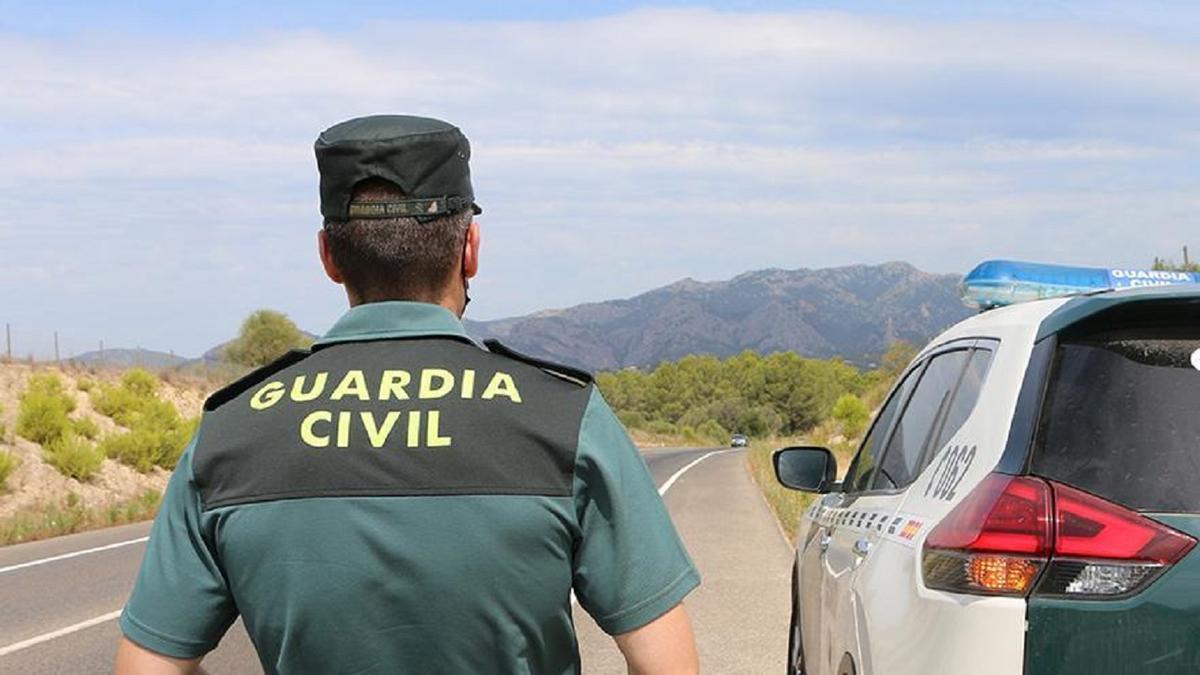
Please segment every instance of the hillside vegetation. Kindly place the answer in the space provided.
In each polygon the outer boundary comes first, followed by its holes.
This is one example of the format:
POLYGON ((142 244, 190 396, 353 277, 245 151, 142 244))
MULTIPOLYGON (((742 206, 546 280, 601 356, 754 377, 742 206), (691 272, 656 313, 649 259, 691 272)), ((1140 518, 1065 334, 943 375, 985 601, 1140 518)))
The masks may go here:
MULTIPOLYGON (((283 314, 261 309, 245 319, 237 338, 220 349, 221 360, 179 363, 173 357, 157 374, 143 368, 101 367, 110 356, 126 356, 129 350, 113 350, 61 366, 0 362, 0 545, 152 517, 170 474, 197 427, 201 405, 207 394, 251 368, 272 361, 289 349, 307 346, 312 340, 283 314)), ((139 360, 146 350, 136 351, 139 360)))
POLYGON ((202 400, 215 383, 173 376, 167 382, 144 370, 119 371, 0 363, 0 545, 142 519, 152 516, 172 468, 193 431, 202 400))
POLYGON ((896 341, 883 356, 879 367, 866 372, 836 359, 825 360, 807 359, 786 352, 763 356, 749 351, 723 360, 708 356, 694 356, 663 364, 649 372, 633 369, 597 375, 597 382, 611 405, 639 443, 727 445, 731 433, 743 433, 752 437, 747 459, 749 469, 788 535, 792 536, 812 496, 782 487, 775 479, 771 458, 774 451, 786 445, 819 445, 833 450, 842 473, 846 470, 875 410, 879 408, 895 380, 916 353, 914 346, 896 341))

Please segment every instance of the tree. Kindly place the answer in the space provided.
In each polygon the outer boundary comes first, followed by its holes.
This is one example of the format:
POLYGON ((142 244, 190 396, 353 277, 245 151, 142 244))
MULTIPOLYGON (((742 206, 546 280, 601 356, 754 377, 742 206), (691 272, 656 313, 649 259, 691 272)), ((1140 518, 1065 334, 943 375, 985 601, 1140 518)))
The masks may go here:
POLYGON ((263 309, 252 313, 243 323, 238 337, 224 348, 224 358, 236 364, 249 367, 259 367, 275 360, 291 349, 305 348, 312 342, 285 314, 271 310, 263 309))

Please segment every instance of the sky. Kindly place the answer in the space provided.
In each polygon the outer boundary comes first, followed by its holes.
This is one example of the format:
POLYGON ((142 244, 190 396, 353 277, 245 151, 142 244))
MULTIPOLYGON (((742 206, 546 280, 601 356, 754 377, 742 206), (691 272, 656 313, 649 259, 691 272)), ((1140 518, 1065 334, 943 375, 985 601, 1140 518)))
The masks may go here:
POLYGON ((284 311, 308 331, 323 332, 345 308, 344 295, 323 277, 314 250, 319 217, 312 143, 322 129, 347 118, 376 113, 420 114, 452 120, 470 137, 484 248, 469 318, 490 319, 632 295, 687 277, 713 281, 761 268, 813 268, 904 259, 929 272, 964 272, 986 258, 1005 258, 1103 266, 1143 266, 1197 241, 1200 182, 1200 8, 1185 2, 657 2, 598 1, 286 2, 0 2, 0 251, 0 322, 12 324, 15 355, 51 356, 57 330, 63 355, 97 348, 139 346, 193 356, 233 336, 245 315, 262 306, 284 311))

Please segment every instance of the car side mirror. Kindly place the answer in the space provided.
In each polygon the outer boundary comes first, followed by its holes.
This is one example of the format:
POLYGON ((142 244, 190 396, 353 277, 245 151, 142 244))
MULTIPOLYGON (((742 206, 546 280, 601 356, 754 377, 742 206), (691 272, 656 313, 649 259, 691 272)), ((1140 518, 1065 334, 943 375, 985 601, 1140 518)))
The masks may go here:
POLYGON ((774 454, 773 461, 777 480, 785 487, 806 492, 822 494, 830 491, 831 487, 836 483, 837 469, 836 459, 830 451, 824 447, 806 446, 783 448, 774 454))

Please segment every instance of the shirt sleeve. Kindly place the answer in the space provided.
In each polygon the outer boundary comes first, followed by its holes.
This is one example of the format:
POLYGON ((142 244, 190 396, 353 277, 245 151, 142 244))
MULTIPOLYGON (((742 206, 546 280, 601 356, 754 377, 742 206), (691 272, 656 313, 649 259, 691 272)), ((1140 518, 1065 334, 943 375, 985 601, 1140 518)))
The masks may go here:
POLYGON ((214 553, 214 547, 202 527, 199 497, 191 469, 191 462, 195 441, 183 453, 169 482, 153 526, 135 586, 120 618, 120 625, 125 637, 147 649, 172 657, 186 659, 200 657, 213 649, 237 616, 236 607, 214 553))
POLYGON ((578 601, 604 631, 614 635, 628 632, 647 624, 676 606, 700 583, 700 577, 676 531, 641 454, 598 391, 594 390, 582 420, 574 481, 575 505, 582 537, 574 555, 574 588, 578 601))

